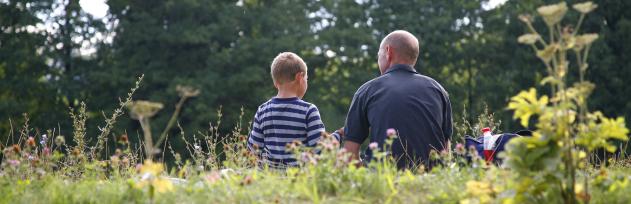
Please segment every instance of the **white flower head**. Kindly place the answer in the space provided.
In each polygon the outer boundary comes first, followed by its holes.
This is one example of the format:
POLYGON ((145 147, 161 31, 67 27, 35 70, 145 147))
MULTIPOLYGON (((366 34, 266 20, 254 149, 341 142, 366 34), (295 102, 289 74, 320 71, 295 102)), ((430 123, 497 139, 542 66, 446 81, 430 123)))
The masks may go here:
POLYGON ((531 45, 537 42, 540 38, 540 36, 536 34, 525 34, 518 37, 518 41, 519 43, 531 45))
POLYGON ((585 14, 589 13, 598 7, 598 5, 593 3, 594 2, 589 1, 588 2, 578 3, 573 5, 573 8, 583 14, 585 14))
POLYGON ((568 9, 566 4, 565 2, 561 2, 561 3, 539 7, 537 10, 540 15, 541 15, 548 26, 551 26, 557 23, 559 23, 566 13, 568 9))

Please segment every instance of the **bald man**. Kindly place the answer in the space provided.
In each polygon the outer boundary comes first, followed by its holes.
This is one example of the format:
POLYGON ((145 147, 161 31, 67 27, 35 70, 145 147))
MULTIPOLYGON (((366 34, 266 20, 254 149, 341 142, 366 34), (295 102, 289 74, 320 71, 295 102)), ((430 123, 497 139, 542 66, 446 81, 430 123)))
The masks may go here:
MULTIPOLYGON (((398 30, 389 34, 382 40, 378 53, 378 63, 381 76, 365 83, 358 89, 354 96, 346 119, 344 148, 351 153, 353 159, 358 159, 360 145, 368 138, 371 143, 375 142, 383 149, 388 129, 394 129, 399 137, 393 142, 391 152, 397 162, 398 169, 414 168, 423 165, 430 168, 434 165, 429 160, 429 152, 433 149, 439 152, 448 147, 447 143, 452 134, 452 122, 451 107, 448 94, 442 86, 432 78, 420 74, 414 69, 419 53, 419 43, 417 37, 406 31, 398 30)), ((372 152, 368 147, 365 160, 369 162, 372 158, 372 152)))

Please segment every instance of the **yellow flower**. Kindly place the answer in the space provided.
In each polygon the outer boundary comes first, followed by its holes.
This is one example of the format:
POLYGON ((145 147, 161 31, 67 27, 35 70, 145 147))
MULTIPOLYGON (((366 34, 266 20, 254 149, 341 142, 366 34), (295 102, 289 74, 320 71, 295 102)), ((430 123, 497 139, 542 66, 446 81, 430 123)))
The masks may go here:
POLYGON ((173 188, 173 184, 169 180, 162 178, 157 178, 152 181, 152 185, 155 189, 156 191, 160 193, 164 193, 170 191, 172 191, 174 187, 173 188))
POLYGON ((539 7, 537 10, 540 15, 544 18, 544 20, 548 26, 551 26, 561 21, 562 17, 563 18, 567 11, 567 5, 565 2, 561 2, 561 3, 550 5, 539 7))
POLYGON ((466 189, 468 197, 468 198, 460 201, 461 204, 470 203, 491 203, 492 199, 491 194, 493 193, 493 189, 492 189, 490 184, 486 182, 471 180, 466 183, 466 189))
POLYGON ((574 3, 573 8, 583 14, 586 14, 592 11, 598 7, 598 5, 597 4, 593 4, 593 2, 589 1, 587 2, 575 4, 574 3))
POLYGON ((154 176, 156 176, 160 174, 164 169, 163 165, 160 163, 155 163, 149 160, 148 160, 141 166, 140 171, 141 172, 139 173, 144 174, 148 173, 154 176))

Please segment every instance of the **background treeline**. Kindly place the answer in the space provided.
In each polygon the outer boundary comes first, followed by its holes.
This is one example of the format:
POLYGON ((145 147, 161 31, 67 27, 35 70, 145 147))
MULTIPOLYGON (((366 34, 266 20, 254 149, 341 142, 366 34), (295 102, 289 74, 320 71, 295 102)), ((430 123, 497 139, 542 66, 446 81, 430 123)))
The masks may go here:
MULTIPOLYGON (((242 123, 246 127, 258 105, 273 96, 275 92, 269 74, 269 65, 274 56, 283 51, 296 52, 305 59, 309 67, 310 83, 306 99, 318 105, 329 130, 341 127, 353 93, 361 84, 378 75, 376 56, 380 39, 393 30, 406 29, 421 39, 421 54, 416 69, 442 83, 450 94, 456 120, 472 120, 484 110, 485 104, 502 121, 502 131, 514 131, 522 128, 512 121, 510 112, 505 109, 508 100, 520 90, 537 85, 546 70, 529 47, 517 43, 516 38, 526 31, 518 18, 519 14, 535 11, 537 6, 558 1, 524 1, 510 0, 500 7, 488 9, 484 0, 455 0, 451 1, 417 0, 396 1, 388 0, 144 0, 108 0, 109 13, 104 19, 96 19, 81 9, 78 0, 0 0, 0 138, 4 145, 24 122, 23 113, 27 113, 33 130, 59 129, 70 139, 72 122, 68 113, 69 107, 76 109, 83 100, 89 109, 88 131, 96 133, 103 124, 103 113, 110 114, 141 74, 146 76, 133 98, 164 103, 165 107, 152 120, 154 132, 160 132, 167 122, 178 100, 176 85, 194 86, 202 91, 200 95, 187 101, 178 120, 189 136, 207 128, 218 119, 217 110, 222 107, 222 131, 228 133, 238 121, 242 106, 245 114, 242 123)), ((631 122, 631 87, 624 83, 631 75, 631 0, 595 0, 600 7, 586 19, 581 30, 599 34, 602 38, 592 46, 588 79, 598 85, 588 106, 602 111, 609 116, 622 115, 631 122)), ((112 134, 114 138, 127 132, 133 142, 141 132, 139 123, 126 116, 118 120, 112 134)), ((182 148, 181 140, 173 141, 174 148, 182 148)), ((95 134, 89 134, 90 142, 96 142, 95 134)), ((536 26, 546 26, 538 18, 536 26)), ((179 135, 179 130, 173 129, 171 135, 179 135)), ((578 19, 577 15, 565 19, 578 19)))

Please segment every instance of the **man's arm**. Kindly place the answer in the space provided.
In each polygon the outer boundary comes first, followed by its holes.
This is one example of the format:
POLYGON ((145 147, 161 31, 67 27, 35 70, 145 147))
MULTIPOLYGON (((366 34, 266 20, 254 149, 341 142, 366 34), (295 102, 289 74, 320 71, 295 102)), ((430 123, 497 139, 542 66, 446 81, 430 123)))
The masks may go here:
POLYGON ((352 141, 348 141, 348 139, 344 144, 344 148, 347 152, 351 153, 350 161, 359 161, 357 164, 357 166, 360 166, 361 164, 361 160, 360 162, 359 159, 359 154, 360 144, 352 141))
MULTIPOLYGON (((365 95, 365 89, 360 88, 354 96, 346 119, 346 123, 344 131, 345 134, 344 139, 344 147, 347 152, 351 153, 351 161, 359 160, 359 151, 361 143, 368 137, 369 123, 366 112, 365 95)), ((361 166, 361 161, 357 164, 361 166)))

